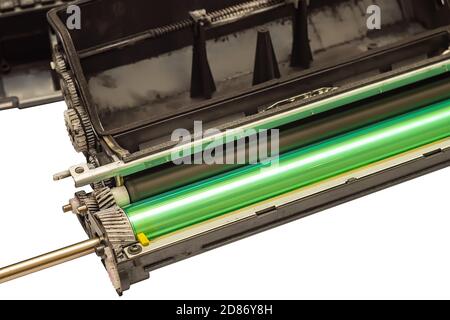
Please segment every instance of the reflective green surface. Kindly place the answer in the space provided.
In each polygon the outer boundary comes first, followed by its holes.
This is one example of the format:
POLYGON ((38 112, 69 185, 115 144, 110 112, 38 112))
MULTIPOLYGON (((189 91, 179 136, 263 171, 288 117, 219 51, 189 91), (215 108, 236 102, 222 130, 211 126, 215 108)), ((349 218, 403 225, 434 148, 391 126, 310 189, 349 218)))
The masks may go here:
POLYGON ((256 203, 270 198, 323 180, 441 139, 450 136, 450 99, 432 106, 364 128, 282 156, 277 165, 268 166, 257 165, 237 170, 227 174, 128 206, 125 210, 136 233, 144 233, 150 240, 180 229, 256 203))

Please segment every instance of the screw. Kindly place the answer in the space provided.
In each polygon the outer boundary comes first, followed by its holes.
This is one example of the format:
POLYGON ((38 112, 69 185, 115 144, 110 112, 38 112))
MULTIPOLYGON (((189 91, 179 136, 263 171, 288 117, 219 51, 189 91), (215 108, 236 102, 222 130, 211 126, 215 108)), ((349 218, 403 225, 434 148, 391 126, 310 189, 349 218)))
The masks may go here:
POLYGON ((77 167, 75 170, 75 171, 77 174, 81 174, 84 173, 84 168, 82 167, 77 167))
POLYGON ((369 43, 367 47, 369 51, 370 50, 374 50, 378 48, 378 44, 376 43, 369 43))
POLYGON ((127 250, 130 255, 136 255, 142 252, 142 247, 137 244, 133 244, 135 245, 130 246, 127 250))

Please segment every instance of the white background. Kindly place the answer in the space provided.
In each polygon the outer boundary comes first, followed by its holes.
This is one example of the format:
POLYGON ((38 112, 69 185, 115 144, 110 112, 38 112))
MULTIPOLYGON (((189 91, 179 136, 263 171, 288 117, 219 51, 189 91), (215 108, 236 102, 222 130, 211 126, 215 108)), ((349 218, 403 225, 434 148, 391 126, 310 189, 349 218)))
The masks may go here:
MULTIPOLYGON (((151 279, 133 286, 121 299, 340 299, 450 298, 450 231, 449 197, 450 170, 444 170, 272 230, 156 271, 151 274, 151 279)), ((66 134, 63 118, 64 104, 59 103, 22 111, 16 110, 0 112, 0 216, 0 266, 6 265, 86 239, 85 235, 75 217, 61 212, 61 207, 75 192, 72 181, 52 182, 52 174, 82 162, 83 158, 75 153, 66 134)), ((0 285, 0 299, 27 298, 52 299, 118 299, 99 258, 93 255, 24 278, 0 285)))

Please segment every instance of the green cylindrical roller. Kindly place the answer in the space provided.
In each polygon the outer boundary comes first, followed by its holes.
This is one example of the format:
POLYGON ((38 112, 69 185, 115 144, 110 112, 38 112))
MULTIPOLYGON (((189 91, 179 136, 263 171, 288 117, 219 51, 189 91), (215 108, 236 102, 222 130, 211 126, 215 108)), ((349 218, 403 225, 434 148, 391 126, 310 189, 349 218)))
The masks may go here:
MULTIPOLYGON (((314 120, 291 124, 290 128, 282 128, 279 137, 279 150, 281 154, 285 153, 373 124, 417 109, 450 98, 450 80, 445 79, 415 86, 373 101, 359 104, 338 112, 326 113, 314 120)), ((184 165, 171 164, 161 168, 154 168, 126 178, 125 185, 132 203, 140 201, 163 193, 172 190, 240 168, 246 164, 184 165)), ((248 162, 248 144, 245 151, 245 157, 248 162)), ((226 152, 222 163, 226 163, 226 152)))
POLYGON ((257 165, 242 168, 223 175, 133 204, 124 209, 133 227, 136 234, 143 233, 150 239, 155 238, 204 221, 248 206, 288 192, 364 166, 450 136, 450 99, 440 103, 357 130, 287 154, 280 157, 278 165, 267 166, 257 165))

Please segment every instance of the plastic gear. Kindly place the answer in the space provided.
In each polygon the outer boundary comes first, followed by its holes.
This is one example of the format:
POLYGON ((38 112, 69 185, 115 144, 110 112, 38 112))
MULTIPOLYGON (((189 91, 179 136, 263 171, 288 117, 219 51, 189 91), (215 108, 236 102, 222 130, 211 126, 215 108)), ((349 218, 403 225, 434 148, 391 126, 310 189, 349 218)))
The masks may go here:
POLYGON ((60 83, 61 88, 65 101, 69 108, 74 108, 80 106, 80 101, 78 93, 74 82, 70 72, 68 68, 67 63, 65 59, 58 46, 55 46, 53 58, 54 65, 55 71, 59 74, 61 78, 60 83))
POLYGON ((92 194, 88 194, 84 191, 80 191, 75 194, 76 198, 84 205, 88 208, 88 212, 91 214, 93 214, 99 211, 99 207, 97 202, 93 196, 92 194))
MULTIPOLYGON (((91 184, 92 189, 95 191, 108 187, 108 188, 112 188, 114 185, 114 183, 112 179, 109 179, 91 184)), ((88 163, 89 165, 92 169, 97 168, 100 166, 98 159, 95 154, 90 154, 87 159, 88 159, 88 163)))
POLYGON ((55 71, 60 74, 67 72, 67 65, 65 59, 63 55, 58 47, 55 47, 53 59, 53 61, 55 65, 55 71))
POLYGON ((95 135, 90 121, 85 112, 78 109, 67 109, 64 114, 67 130, 71 139, 72 143, 74 147, 77 152, 87 152, 91 149, 95 147, 95 135))
POLYGON ((79 95, 72 77, 69 71, 68 71, 61 73, 61 89, 66 103, 69 109, 70 108, 80 108, 81 106, 81 101, 79 95))
POLYGON ((136 242, 136 239, 131 225, 125 213, 119 207, 115 206, 115 207, 103 210, 95 214, 96 218, 100 221, 105 231, 105 234, 117 254, 122 251, 123 247, 136 242))
POLYGON ((97 202, 93 196, 92 193, 87 194, 85 191, 80 191, 75 194, 76 199, 77 199, 80 204, 86 206, 88 210, 87 214, 77 214, 77 217, 82 226, 86 233, 90 236, 95 236, 92 232, 92 230, 89 226, 89 220, 87 216, 88 215, 92 215, 96 214, 99 210, 97 202))
POLYGON ((101 189, 94 192, 95 197, 99 206, 100 210, 103 210, 111 208, 116 206, 116 202, 112 193, 111 194, 111 189, 106 187, 106 188, 101 189))
POLYGON ((93 127, 91 122, 87 114, 83 109, 79 108, 80 109, 75 109, 79 115, 80 116, 88 146, 88 150, 93 149, 96 147, 96 139, 93 127))
POLYGON ((81 101, 74 81, 71 73, 68 69, 67 64, 63 55, 60 51, 58 47, 55 47, 54 60, 55 70, 60 76, 61 89, 67 105, 69 109, 65 113, 65 120, 67 129, 73 145, 77 152, 87 152, 91 149, 95 148, 96 142, 94 131, 90 120, 84 109, 81 105, 81 101))

